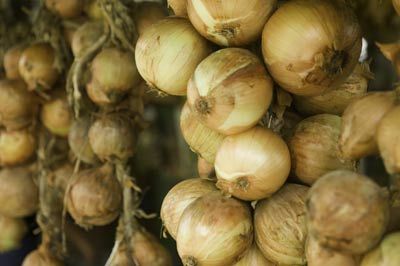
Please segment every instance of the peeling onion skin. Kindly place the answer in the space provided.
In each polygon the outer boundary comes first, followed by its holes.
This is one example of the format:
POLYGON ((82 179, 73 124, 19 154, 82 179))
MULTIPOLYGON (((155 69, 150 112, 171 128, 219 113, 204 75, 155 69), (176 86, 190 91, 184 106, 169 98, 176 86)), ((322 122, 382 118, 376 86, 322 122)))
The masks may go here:
POLYGON ((260 127, 256 127, 242 133, 226 137, 218 151, 215 162, 215 169, 218 180, 216 186, 223 191, 240 199, 249 201, 258 200, 269 197, 283 186, 290 172, 290 155, 288 147, 282 138, 271 130, 260 127))
POLYGON ((273 263, 265 258, 255 243, 253 243, 253 244, 240 260, 235 264, 232 266, 274 266, 277 265, 273 263))
POLYGON ((45 0, 45 4, 48 9, 57 15, 64 19, 71 18, 79 16, 82 12, 85 4, 85 1, 81 0, 45 0))
POLYGON ((90 118, 87 116, 74 121, 73 122, 69 131, 68 140, 69 146, 71 150, 77 158, 88 164, 94 164, 98 161, 97 157, 94 153, 92 148, 89 142, 88 135, 91 124, 90 123, 90 118))
POLYGON ((5 72, 7 78, 12 80, 16 79, 20 79, 22 78, 19 72, 18 63, 22 53, 25 47, 22 45, 16 45, 7 50, 7 51, 4 55, 3 61, 3 65, 5 72))
POLYGON ((10 131, 0 130, 0 166, 14 166, 22 164, 29 161, 35 154, 36 150, 36 140, 35 136, 31 130, 27 129, 24 129, 16 131, 10 131))
POLYGON ((140 2, 136 4, 136 8, 134 12, 135 12, 133 17, 134 17, 136 28, 140 37, 147 29, 150 26, 161 20, 167 16, 167 13, 164 8, 160 3, 156 2, 140 2))
POLYGON ((400 265, 400 252, 399 254, 400 246, 400 232, 396 232, 385 236, 381 243, 377 247, 366 254, 364 256, 360 266, 395 266, 400 265))
POLYGON ((216 192, 217 190, 214 183, 210 181, 204 179, 196 178, 185 180, 179 183, 172 188, 164 198, 161 208, 160 213, 161 218, 166 229, 172 238, 176 239, 180 218, 187 207, 196 200, 201 197, 213 192, 216 192))
POLYGON ((308 96, 321 94, 341 84, 353 71, 358 61, 361 50, 361 30, 356 17, 351 8, 326 0, 295 0, 283 4, 271 17, 265 25, 262 36, 262 47, 264 59, 270 74, 281 87, 294 94, 308 96))
POLYGON ((227 198, 219 192, 215 192, 202 197, 190 204, 184 212, 180 220, 177 236, 177 246, 178 252, 184 266, 202 265, 223 266, 230 265, 237 261, 247 250, 251 246, 253 238, 253 230, 252 219, 250 209, 246 204, 233 198, 227 198))
POLYGON ((275 9, 277 0, 238 0, 233 4, 228 0, 219 1, 201 0, 187 0, 187 12, 190 20, 199 33, 211 41, 221 46, 243 46, 251 43, 260 37, 263 27, 275 9))
POLYGON ((256 242, 261 251, 267 259, 280 265, 306 265, 305 249, 304 248, 307 236, 306 211, 305 202, 308 190, 306 186, 294 184, 287 184, 271 197, 258 202, 256 206, 254 220, 256 242))
POLYGON ((168 6, 169 7, 171 8, 176 16, 183 17, 187 17, 187 0, 167 0, 168 6))
POLYGON ((309 191, 307 202, 307 209, 309 234, 313 237, 323 246, 348 254, 352 254, 356 255, 364 253, 369 250, 377 244, 384 233, 389 220, 389 206, 388 193, 382 188, 366 177, 357 173, 345 170, 336 170, 325 175, 318 180, 309 191))
POLYGON ((23 219, 19 218, 12 218, 5 216, 0 215, 0 253, 6 252, 18 249, 21 245, 24 237, 28 231, 27 225, 23 219))

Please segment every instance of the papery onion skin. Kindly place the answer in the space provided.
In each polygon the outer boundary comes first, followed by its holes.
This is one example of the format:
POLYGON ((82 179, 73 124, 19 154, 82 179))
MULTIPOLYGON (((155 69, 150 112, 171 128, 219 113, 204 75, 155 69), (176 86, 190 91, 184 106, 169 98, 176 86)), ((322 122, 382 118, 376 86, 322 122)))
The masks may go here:
POLYGON ((369 92, 368 94, 352 102, 345 110, 342 117, 342 127, 339 142, 339 147, 344 158, 360 159, 365 156, 372 155, 378 153, 378 148, 375 137, 376 131, 380 121, 383 117, 395 104, 396 96, 394 92, 369 92))
POLYGON ((0 131, 0 166, 13 166, 21 164, 26 162, 35 155, 36 147, 36 139, 34 134, 28 129, 24 129, 16 131, 6 131, 4 130, 0 131))
POLYGON ((296 95, 318 95, 339 85, 351 74, 358 61, 361 50, 361 31, 356 18, 351 9, 332 1, 320 0, 294 0, 284 4, 270 17, 263 31, 262 46, 264 59, 270 74, 281 87, 296 95))
POLYGON ((18 63, 22 53, 25 47, 22 45, 16 45, 7 50, 8 51, 4 54, 3 63, 3 64, 6 76, 9 79, 21 79, 21 76, 19 72, 18 63))
POLYGON ((173 11, 176 16, 183 17, 187 17, 187 0, 167 0, 168 5, 173 11))
POLYGON ((331 171, 339 169, 356 170, 356 161, 342 158, 339 150, 338 143, 341 127, 341 119, 338 115, 320 114, 305 119, 297 125, 288 143, 291 152, 292 164, 292 172, 294 176, 298 178, 303 182, 310 185, 323 175, 331 171))
POLYGON ((138 39, 135 53, 136 63, 140 74, 150 87, 160 90, 168 94, 175 95, 186 95, 187 83, 194 71, 197 65, 207 56, 211 53, 211 45, 203 38, 196 31, 187 19, 176 17, 169 17, 158 22, 150 26, 138 39))
POLYGON ((224 266, 233 264, 251 246, 253 238, 253 228, 251 214, 248 205, 236 199, 223 196, 220 192, 214 192, 198 199, 188 206, 184 212, 180 220, 177 236, 177 249, 184 266, 208 265, 219 266, 224 266))
POLYGON ((285 183, 290 171, 290 155, 288 147, 281 137, 269 129, 256 127, 242 133, 226 137, 218 151, 215 162, 215 169, 218 180, 217 185, 221 190, 238 198, 249 201, 258 200, 271 196, 274 193, 285 183))
POLYGON ((170 235, 175 239, 176 239, 179 223, 181 217, 186 208, 193 202, 197 199, 212 192, 216 192, 217 190, 214 183, 208 180, 197 178, 191 178, 183 181, 174 186, 168 193, 165 197, 161 206, 160 215, 164 226, 170 235))
POLYGON ((155 2, 139 2, 136 7, 135 12, 133 17, 135 21, 136 28, 140 37, 147 29, 148 27, 166 17, 167 15, 166 11, 165 11, 163 6, 159 3, 155 2))
POLYGON ((28 231, 28 228, 24 220, 20 218, 12 218, 5 216, 0 215, 0 253, 7 252, 18 249, 21 245, 22 241, 24 237, 28 231))
POLYGON ((254 41, 259 37, 266 22, 276 7, 276 0, 237 0, 233 5, 231 1, 187 0, 187 12, 190 20, 199 33, 211 41, 222 46, 241 46, 249 44, 254 41))
POLYGON ((258 122, 265 113, 271 103, 273 91, 273 84, 272 80, 267 73, 263 65, 255 55, 245 49, 235 48, 226 48, 213 53, 199 64, 188 84, 187 101, 191 109, 205 125, 225 135, 236 134, 252 127, 258 122))
POLYGON ((74 155, 85 163, 92 164, 96 163, 98 161, 97 157, 94 153, 92 148, 89 142, 88 135, 89 130, 91 125, 90 122, 90 117, 86 116, 74 121, 71 125, 69 132, 68 139, 69 146, 74 155))
POLYGON ((103 33, 103 26, 101 22, 95 21, 88 21, 80 26, 75 32, 72 38, 71 47, 73 53, 75 57, 79 57, 83 55, 87 50, 90 47, 100 38, 103 33))
POLYGON ((209 163, 214 164, 216 154, 225 136, 224 136, 216 131, 209 128, 201 123, 191 111, 187 103, 183 107, 181 112, 180 119, 180 126, 182 134, 185 140, 192 150, 197 153, 202 157, 209 163))
POLYGON ((53 257, 44 247, 45 246, 40 246, 39 248, 29 253, 25 258, 22 264, 22 266, 63 266, 63 263, 59 260, 53 257))
POLYGON ((371 180, 364 176, 351 171, 343 170, 336 170, 325 175, 319 179, 317 181, 310 190, 307 200, 308 227, 310 236, 314 237, 322 246, 329 248, 348 254, 361 254, 369 250, 378 243, 384 232, 389 220, 389 208, 388 193, 381 188, 371 180))
POLYGON ((254 218, 255 234, 256 243, 266 258, 275 263, 285 265, 306 265, 304 245, 307 237, 306 211, 305 203, 308 190, 308 187, 295 184, 286 184, 284 187, 271 197, 258 202, 256 206, 255 214, 254 218))
POLYGON ((58 94, 54 94, 52 99, 46 102, 42 105, 41 114, 41 120, 44 126, 53 134, 60 137, 67 137, 68 135, 73 118, 73 114, 70 108, 68 102, 67 97, 64 92, 57 93, 58 94))
POLYGON ((396 232, 385 236, 381 243, 374 249, 364 255, 363 259, 360 266, 393 266, 400 265, 400 252, 399 254, 400 246, 400 232, 396 232))
POLYGON ((0 206, 0 214, 8 217, 19 218, 28 216, 33 214, 36 212, 38 205, 38 189, 33 180, 33 175, 31 170, 25 167, 20 167, 16 168, 5 168, 0 171, 0 202, 3 202, 0 206))
POLYGON ((275 264, 265 258, 255 243, 253 243, 253 244, 240 260, 235 264, 232 266, 274 266, 275 264))

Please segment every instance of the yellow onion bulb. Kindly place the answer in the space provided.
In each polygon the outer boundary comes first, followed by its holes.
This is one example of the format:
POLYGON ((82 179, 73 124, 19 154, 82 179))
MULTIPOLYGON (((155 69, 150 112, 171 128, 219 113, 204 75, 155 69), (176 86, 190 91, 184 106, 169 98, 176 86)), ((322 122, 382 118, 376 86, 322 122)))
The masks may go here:
POLYGON ((26 167, 19 167, 17 168, 5 168, 0 171, 0 202, 3 202, 0 206, 0 215, 15 218, 19 218, 29 216, 35 213, 38 207, 38 189, 33 179, 33 174, 31 170, 26 167))
POLYGON ((367 93, 368 83, 369 79, 374 75, 369 70, 368 64, 364 63, 359 63, 355 68, 352 74, 348 77, 346 81, 338 87, 317 96, 294 96, 294 107, 301 113, 307 115, 324 114, 322 113, 341 115, 349 104, 355 99, 359 98, 367 93))
POLYGON ((160 214, 161 218, 163 222, 163 225, 171 236, 176 239, 179 223, 182 215, 186 208, 197 199, 212 192, 216 192, 217 190, 214 183, 208 180, 198 178, 194 178, 185 180, 179 183, 172 188, 165 197, 162 204, 160 214))
POLYGON ((3 61, 3 65, 7 79, 20 79, 22 78, 19 72, 18 63, 22 53, 25 47, 22 45, 16 45, 8 49, 4 55, 3 61))
POLYGON ((12 218, 0 215, 0 253, 7 252, 18 249, 21 245, 22 240, 28 231, 28 228, 24 220, 20 218, 12 218))
POLYGON ((46 102, 42 105, 41 114, 41 120, 44 126, 53 134, 57 136, 63 137, 67 137, 68 135, 73 118, 72 110, 69 107, 67 98, 65 93, 58 93, 54 95, 54 98, 46 102))
POLYGON ((361 266, 393 266, 400 265, 400 252, 399 254, 400 246, 400 232, 396 232, 385 236, 381 243, 377 247, 365 254, 361 262, 361 266))
POLYGON ((114 113, 105 115, 97 119, 91 126, 88 134, 89 138, 89 142, 93 151, 101 161, 111 161, 115 159, 122 160, 126 160, 134 155, 137 136, 136 130, 134 126, 134 121, 126 115, 121 113, 114 113))
POLYGON ((265 257, 271 261, 280 265, 306 265, 305 251, 304 248, 307 236, 307 229, 305 209, 305 203, 308 190, 308 187, 295 184, 286 184, 284 187, 271 197, 258 202, 255 209, 254 222, 256 243, 265 257))
POLYGON ((88 21, 80 26, 73 35, 71 43, 71 48, 73 53, 75 57, 79 57, 83 55, 103 34, 103 27, 104 27, 102 23, 97 21, 88 21))
POLYGON ((83 11, 84 5, 85 5, 85 1, 79 0, 45 0, 45 4, 48 9, 57 15, 64 19, 76 17, 80 15, 83 11))
POLYGON ((274 266, 275 264, 265 258, 265 257, 261 252, 255 243, 254 243, 239 261, 235 264, 232 266, 274 266))
POLYGON ((162 3, 154 2, 139 2, 136 7, 134 15, 135 25, 139 36, 143 34, 148 28, 150 25, 154 24, 167 16, 167 14, 164 8, 161 4, 162 3))
POLYGON ((400 106, 396 106, 387 113, 382 119, 379 124, 376 135, 376 140, 379 148, 380 154, 383 159, 386 169, 389 174, 396 174, 400 173, 400 115, 400 106))
POLYGON ((168 6, 168 7, 172 9, 173 13, 177 16, 182 17, 187 17, 187 0, 167 0, 168 6))
POLYGON ((400 1, 398 0, 392 0, 393 5, 398 15, 400 15, 400 1))
POLYGON ((352 72, 358 61, 361 50, 361 31, 355 15, 349 7, 337 4, 333 1, 319 0, 296 0, 287 2, 280 7, 271 17, 265 26, 262 36, 262 48, 264 59, 270 74, 281 87, 296 95, 318 95, 341 84, 352 72))
POLYGON ((325 175, 316 181, 309 192, 307 200, 307 210, 309 234, 317 240, 322 246, 336 250, 348 254, 362 254, 369 250, 377 244, 384 233, 389 220, 389 204, 387 192, 367 177, 348 170, 336 170, 325 175))
POLYGON ((201 178, 211 178, 215 177, 215 172, 214 165, 208 162, 200 156, 198 156, 197 165, 198 173, 201 178))
POLYGON ((49 90, 56 82, 60 74, 59 70, 55 66, 56 54, 54 50, 49 44, 45 43, 35 43, 28 47, 23 51, 19 61, 19 72, 23 79, 27 84, 29 90, 34 90, 39 88, 45 90, 49 90))
POLYGON ((353 101, 345 110, 342 117, 342 127, 339 142, 339 147, 343 156, 346 158, 359 159, 365 156, 372 155, 378 153, 378 148, 375 137, 379 123, 386 113, 395 105, 396 95, 394 92, 369 92, 368 94, 353 101))
POLYGON ((235 48, 226 48, 213 53, 199 64, 188 84, 187 101, 191 109, 204 124, 213 129, 225 135, 236 134, 252 127, 258 122, 265 113, 271 103, 273 91, 273 82, 267 73, 263 65, 255 55, 245 49, 235 48))
POLYGON ((223 191, 240 199, 249 201, 258 200, 271 196, 274 193, 285 183, 290 171, 290 155, 288 147, 282 138, 271 130, 259 127, 256 127, 242 133, 226 137, 218 151, 215 162, 215 168, 218 181, 216 186, 223 191))
POLYGON ((182 134, 185 140, 192 150, 198 154, 208 162, 213 164, 215 160, 216 154, 218 150, 222 143, 224 136, 216 131, 209 128, 201 123, 196 117, 190 109, 187 103, 183 106, 180 117, 180 126, 182 134))
POLYGON ((78 159, 88 164, 95 164, 98 160, 89 142, 88 136, 90 125, 91 127, 90 121, 90 117, 86 116, 74 121, 71 125, 68 136, 68 140, 69 146, 71 150, 78 159))
POLYGON ((95 20, 99 20, 103 19, 103 13, 99 5, 98 4, 97 0, 87 0, 84 7, 84 11, 85 13, 90 19, 95 20))
POLYGON ((177 250, 184 266, 196 266, 205 265, 222 266, 231 265, 243 254, 251 247, 253 236, 253 227, 250 209, 248 205, 236 199, 223 196, 220 192, 214 192, 198 199, 188 206, 183 213, 179 223, 177 238, 177 250))
POLYGON ((231 1, 217 1, 195 0, 187 0, 187 12, 190 20, 199 33, 211 41, 222 46, 243 46, 251 43, 261 36, 262 29, 270 16, 275 9, 277 0, 237 0, 233 5, 231 1))
POLYGON ((338 115, 320 114, 305 119, 298 124, 289 140, 289 148, 291 152, 292 164, 292 173, 303 182, 310 185, 323 175, 331 171, 339 169, 356 170, 356 162, 350 159, 342 159, 339 149, 338 143, 341 127, 341 119, 338 115))
POLYGON ((32 93, 27 91, 26 86, 23 81, 19 80, 0 80, 0 124, 9 130, 17 130, 28 126, 34 121, 38 108, 38 102, 36 96, 32 93))
POLYGON ((176 17, 168 17, 148 27, 142 35, 138 39, 135 52, 136 63, 140 74, 150 87, 172 95, 186 95, 187 84, 197 65, 207 56, 211 53, 211 48, 208 42, 198 34, 191 24, 187 19, 176 17))
POLYGON ((56 258, 42 245, 37 249, 29 253, 25 258, 22 264, 22 266, 63 266, 64 264, 60 260, 56 258))
POLYGON ((104 166, 81 171, 75 178, 70 181, 66 194, 67 200, 67 209, 77 224, 85 228, 89 228, 92 226, 100 226, 109 224, 118 217, 121 209, 122 197, 121 187, 117 179, 113 173, 114 169, 108 165, 104 165, 104 166))
POLYGON ((0 131, 0 166, 13 166, 21 164, 26 162, 35 155, 36 147, 36 139, 33 133, 28 129, 24 129, 16 131, 0 131))

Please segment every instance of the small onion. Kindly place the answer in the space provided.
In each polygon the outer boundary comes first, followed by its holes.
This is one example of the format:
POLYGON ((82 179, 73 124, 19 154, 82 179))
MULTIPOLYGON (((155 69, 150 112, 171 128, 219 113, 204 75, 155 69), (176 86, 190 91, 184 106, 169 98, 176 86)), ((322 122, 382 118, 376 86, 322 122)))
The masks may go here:
POLYGON ((31 131, 27 129, 23 129, 18 131, 6 131, 4 130, 0 131, 0 166, 13 166, 21 164, 26 162, 35 154, 36 148, 36 141, 35 137, 31 131))
POLYGON ((360 266, 395 266, 400 265, 400 252, 399 254, 400 246, 400 232, 396 232, 388 235, 383 239, 379 246, 374 249, 366 254, 363 259, 360 266))
POLYGON ((224 134, 236 134, 252 127, 258 122, 265 113, 271 102, 273 90, 273 83, 262 64, 257 57, 247 50, 238 48, 226 48, 218 51, 212 54, 199 64, 188 84, 188 92, 187 90, 188 103, 191 109, 205 125, 224 134))
POLYGON ((369 250, 378 243, 384 232, 389 220, 389 205, 388 196, 386 192, 371 180, 364 176, 347 170, 338 170, 329 173, 318 179, 310 190, 307 200, 308 227, 310 235, 316 239, 322 246, 336 250, 348 254, 361 254, 369 250))
POLYGON ((52 99, 44 103, 41 110, 41 120, 45 127, 53 134, 62 137, 67 137, 68 135, 73 118, 72 112, 69 106, 66 94, 62 92, 57 92, 52 99))
POLYGON ((22 240, 28 231, 28 228, 24 220, 20 218, 12 218, 0 215, 0 253, 7 252, 18 249, 21 245, 22 240))
POLYGON ((209 43, 199 35, 187 19, 175 17, 170 17, 150 26, 138 39, 135 52, 136 62, 139 72, 151 88, 157 89, 172 95, 186 95, 187 84, 196 67, 211 51, 209 43))
POLYGON ((76 157, 84 162, 89 164, 93 164, 97 162, 97 158, 92 149, 89 142, 88 135, 89 130, 90 126, 90 117, 83 117, 74 121, 71 126, 69 132, 68 139, 69 147, 76 157))
POLYGON ((262 47, 264 59, 271 75, 280 86, 292 93, 298 95, 318 95, 341 84, 352 72, 358 61, 361 50, 361 31, 355 16, 350 8, 328 0, 295 0, 286 2, 274 13, 265 26, 262 38, 262 47))
POLYGON ((72 51, 75 57, 79 57, 83 55, 87 50, 89 48, 100 38, 103 33, 103 25, 101 22, 93 21, 88 21, 80 26, 76 31, 73 36, 71 46, 72 51))
POLYGON ((233 198, 226 198, 219 192, 214 192, 198 199, 188 206, 181 217, 178 229, 177 238, 177 249, 184 266, 198 266, 203 265, 224 266, 233 264, 251 246, 253 238, 253 227, 250 209, 246 204, 233 198))
POLYGON ((9 130, 17 130, 26 127, 32 123, 35 118, 38 108, 38 103, 37 99, 33 93, 27 91, 26 86, 23 81, 17 80, 0 80, 0 123, 4 126, 9 130))
POLYGON ((66 193, 67 201, 67 207, 68 211, 74 219, 77 224, 88 229, 92 226, 100 226, 108 224, 115 220, 119 215, 121 208, 122 194, 120 185, 113 173, 113 168, 107 164, 102 167, 85 170, 79 173, 74 179, 70 181, 69 188, 66 193))
POLYGON ((107 160, 111 161, 115 159, 122 160, 127 160, 134 154, 136 141, 137 138, 133 120, 126 115, 119 113, 114 113, 105 115, 97 119, 91 126, 88 133, 89 141, 93 151, 102 161, 107 160))
POLYGON ((274 266, 275 264, 266 259, 259 249, 255 243, 252 246, 239 261, 235 264, 232 266, 274 266))
POLYGON ((103 13, 99 5, 97 0, 87 0, 84 8, 84 11, 90 19, 94 20, 98 20, 103 19, 103 13))
POLYGON ((136 7, 134 15, 135 25, 138 32, 139 36, 143 34, 148 28, 148 27, 166 17, 166 12, 161 4, 156 2, 139 2, 136 7))
POLYGON ((272 130, 259 127, 256 127, 242 133, 226 137, 218 151, 215 162, 215 169, 218 180, 217 187, 227 193, 244 200, 257 200, 271 196, 274 193, 285 183, 290 171, 290 156, 288 147, 281 137, 273 132, 272 130))
POLYGON ((183 107, 181 112, 180 119, 180 126, 182 134, 185 140, 192 150, 197 153, 208 162, 214 164, 216 154, 223 141, 224 137, 223 135, 209 128, 201 123, 195 116, 191 111, 187 103, 183 107))
POLYGON ((24 80, 27 84, 29 90, 34 90, 39 88, 46 90, 50 89, 56 82, 60 74, 59 70, 56 69, 55 64, 56 55, 54 50, 49 44, 45 43, 37 43, 28 47, 23 51, 19 61, 19 70, 20 74, 24 80))
POLYGON ((208 162, 200 156, 198 156, 197 166, 198 170, 198 173, 201 178, 211 178, 215 176, 215 172, 214 165, 208 162))
POLYGON ((400 15, 400 0, 392 0, 393 5, 398 15, 400 15))
POLYGON ((254 222, 256 243, 266 258, 280 265, 305 265, 306 261, 304 248, 307 236, 305 203, 308 187, 295 184, 286 184, 284 187, 271 197, 257 203, 255 211, 254 222))
POLYGON ((168 5, 173 11, 176 16, 183 17, 187 17, 187 0, 167 0, 168 5))
POLYGON ((175 239, 177 234, 180 219, 183 213, 188 206, 197 199, 203 196, 213 192, 217 191, 214 183, 210 181, 204 179, 196 178, 185 180, 179 183, 172 188, 165 197, 162 204, 160 214, 163 224, 170 235, 175 239))
POLYGON ((79 16, 82 12, 84 7, 85 1, 79 0, 45 0, 45 4, 48 9, 62 18, 66 19, 67 18, 71 18, 79 16))
POLYGON ((53 257, 51 253, 44 248, 44 246, 40 246, 39 248, 29 253, 25 258, 22 264, 22 266, 63 266, 64 264, 59 260, 53 257))
POLYGON ((305 97, 306 96, 294 96, 294 105, 299 112, 306 115, 312 115, 326 113, 330 114, 341 115, 349 104, 355 99, 366 94, 368 86, 368 81, 372 76, 372 74, 369 70, 368 64, 360 63, 356 67, 351 75, 347 79, 345 82, 338 87, 321 95, 305 97))
POLYGON ((32 215, 36 212, 38 205, 38 189, 32 178, 33 174, 31 170, 25 167, 21 167, 17 168, 7 168, 0 170, 0 214, 9 217, 18 218, 32 215))
POLYGON ((341 126, 341 119, 339 116, 327 114, 320 114, 305 119, 298 124, 295 129, 293 134, 289 140, 289 148, 291 152, 292 164, 292 173, 303 182, 310 185, 323 175, 333 170, 342 169, 355 170, 356 166, 356 161, 343 159, 340 154, 338 143, 341 126))
POLYGON ((342 127, 339 142, 339 147, 343 156, 346 158, 358 159, 368 155, 376 154, 378 150, 377 144, 375 138, 376 131, 380 121, 387 112, 394 106, 396 98, 395 92, 370 92, 366 95, 352 102, 345 110, 342 117, 342 127))
POLYGON ((190 20, 199 33, 209 40, 214 42, 219 45, 224 46, 241 46, 249 44, 259 38, 266 22, 274 10, 277 2, 276 0, 236 0, 234 4, 229 0, 221 1, 195 0, 187 0, 187 12, 190 20))
POLYGON ((18 65, 19 60, 23 51, 25 47, 22 45, 16 45, 7 50, 8 51, 4 54, 3 63, 4 68, 6 76, 9 79, 20 79, 22 78, 19 72, 18 65))

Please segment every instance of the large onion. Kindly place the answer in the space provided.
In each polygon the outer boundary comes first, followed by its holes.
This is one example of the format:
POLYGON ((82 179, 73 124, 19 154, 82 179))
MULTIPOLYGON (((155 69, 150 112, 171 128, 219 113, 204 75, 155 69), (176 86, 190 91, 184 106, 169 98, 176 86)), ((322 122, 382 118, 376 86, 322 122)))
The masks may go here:
POLYGON ((165 17, 166 17, 167 14, 162 4, 161 3, 153 2, 138 2, 134 14, 135 25, 138 32, 139 36, 143 34, 152 24, 154 24, 165 17))
POLYGON ((0 253, 7 252, 14 250, 20 247, 22 241, 24 237, 28 231, 28 228, 24 220, 20 218, 12 218, 0 215, 0 253))
POLYGON ((324 0, 296 0, 286 2, 276 11, 268 21, 263 32, 262 48, 264 59, 271 75, 278 84, 290 92, 297 95, 318 95, 340 84, 350 75, 357 63, 361 50, 361 32, 356 18, 351 9, 334 1, 324 0))
POLYGON ((86 116, 74 121, 71 126, 69 132, 68 139, 69 147, 76 157, 86 163, 91 164, 95 163, 98 161, 96 156, 93 151, 88 138, 88 134, 90 126, 90 117, 86 116))
POLYGON ((198 266, 203 265, 224 266, 233 264, 251 245, 253 238, 253 228, 251 215, 249 207, 244 203, 233 198, 227 198, 219 192, 214 192, 198 199, 188 206, 184 212, 180 220, 177 236, 177 249, 184 266, 198 266))
POLYGON ((361 263, 361 266, 395 266, 400 265, 400 252, 399 254, 400 246, 400 232, 398 232, 387 235, 377 247, 365 255, 361 263))
POLYGON ((254 126, 261 118, 269 107, 272 98, 273 84, 263 65, 255 55, 245 49, 233 48, 226 48, 218 51, 212 54, 200 63, 189 82, 187 91, 188 103, 191 109, 205 125, 224 134, 233 134, 241 132, 254 126))
POLYGON ((65 93, 61 91, 56 91, 58 92, 54 94, 52 99, 44 103, 41 110, 41 120, 44 126, 53 134, 62 137, 67 137, 69 132, 69 131, 73 118, 72 110, 69 108, 67 97, 65 93))
POLYGON ((252 246, 239 261, 235 264, 232 266, 274 266, 275 264, 265 258, 255 243, 252 246))
POLYGON ((89 48, 100 38, 103 33, 103 26, 101 22, 95 21, 88 21, 80 26, 73 35, 71 44, 71 48, 73 53, 75 57, 79 57, 83 55, 87 50, 89 48))
POLYGON ((22 53, 25 47, 22 45, 16 45, 7 50, 7 51, 4 55, 3 61, 3 65, 7 79, 21 79, 21 76, 19 72, 18 63, 22 53))
POLYGON ((26 162, 35 154, 36 148, 36 141, 35 137, 29 128, 16 131, 10 131, 0 130, 0 166, 13 166, 21 164, 26 162))

